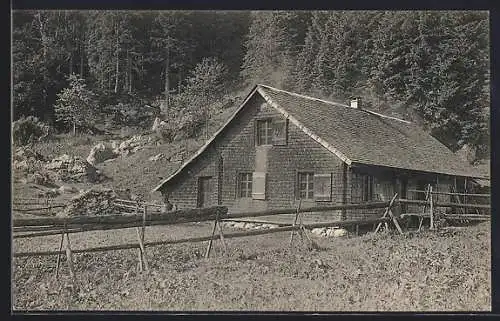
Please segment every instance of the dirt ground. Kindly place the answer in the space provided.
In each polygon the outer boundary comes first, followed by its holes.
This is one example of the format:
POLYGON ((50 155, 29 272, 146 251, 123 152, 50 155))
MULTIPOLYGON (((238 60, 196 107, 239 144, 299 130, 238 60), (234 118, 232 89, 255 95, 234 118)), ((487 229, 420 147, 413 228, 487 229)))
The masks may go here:
MULTIPOLYGON (((59 280, 55 280, 56 257, 15 258, 13 262, 12 296, 14 310, 89 310, 244 311, 491 311, 490 227, 489 222, 447 233, 425 231, 418 235, 367 234, 359 237, 335 238, 313 238, 322 249, 310 251, 297 237, 292 248, 288 246, 290 233, 281 233, 226 240, 230 251, 224 255, 220 241, 215 241, 210 259, 203 258, 207 242, 150 247, 146 249, 150 272, 137 273, 137 249, 73 255, 78 279, 76 289, 71 286, 68 269, 63 257, 59 280)), ((133 242, 137 237, 132 229, 71 234, 72 248, 77 248, 133 242)), ((147 228, 146 241, 207 235, 212 231, 209 222, 147 228)), ((54 250, 58 248, 60 238, 56 236, 30 239, 14 239, 13 251, 54 250)))

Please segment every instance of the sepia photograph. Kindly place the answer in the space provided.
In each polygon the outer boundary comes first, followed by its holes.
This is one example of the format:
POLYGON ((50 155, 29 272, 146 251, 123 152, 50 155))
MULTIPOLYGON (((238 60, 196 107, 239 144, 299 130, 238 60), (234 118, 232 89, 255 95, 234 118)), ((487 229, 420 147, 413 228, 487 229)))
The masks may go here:
POLYGON ((279 312, 492 312, 491 249, 490 108, 490 11, 386 10, 268 10, 11 10, 11 313, 88 311, 279 312))

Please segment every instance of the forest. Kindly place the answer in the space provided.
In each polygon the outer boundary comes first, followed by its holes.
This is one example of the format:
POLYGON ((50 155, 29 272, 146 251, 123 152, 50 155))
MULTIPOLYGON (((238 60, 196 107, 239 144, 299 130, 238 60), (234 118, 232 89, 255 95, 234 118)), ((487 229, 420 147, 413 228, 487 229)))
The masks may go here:
POLYGON ((258 83, 317 97, 346 103, 350 97, 360 97, 366 108, 417 122, 455 152, 466 145, 474 149, 476 159, 489 158, 490 130, 489 16, 487 11, 13 11, 12 40, 13 120, 34 116, 61 131, 75 130, 114 113, 116 109, 142 109, 161 106, 163 120, 187 130, 214 111, 227 105, 227 97, 258 83))

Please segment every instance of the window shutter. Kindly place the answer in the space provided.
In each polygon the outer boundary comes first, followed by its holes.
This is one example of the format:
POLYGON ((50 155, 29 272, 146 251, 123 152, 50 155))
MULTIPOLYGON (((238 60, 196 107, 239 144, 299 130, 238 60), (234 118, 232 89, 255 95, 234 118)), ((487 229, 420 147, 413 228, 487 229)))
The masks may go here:
POLYGON ((254 199, 265 200, 266 188, 266 173, 262 172, 255 172, 253 173, 252 182, 252 198, 254 199))
POLYGON ((287 143, 288 121, 287 119, 274 119, 272 123, 273 133, 273 145, 286 145, 287 143))
POLYGON ((332 181, 332 175, 333 174, 330 173, 326 174, 314 174, 314 197, 316 201, 331 201, 332 181))

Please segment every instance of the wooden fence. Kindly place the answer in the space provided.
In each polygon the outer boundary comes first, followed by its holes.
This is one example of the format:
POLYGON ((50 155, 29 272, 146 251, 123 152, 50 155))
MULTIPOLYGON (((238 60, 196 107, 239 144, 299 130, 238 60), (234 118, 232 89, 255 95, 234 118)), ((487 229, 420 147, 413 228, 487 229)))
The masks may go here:
MULTIPOLYGON (((393 213, 393 207, 400 203, 430 205, 431 229, 432 227, 433 208, 463 205, 456 203, 439 203, 424 201, 397 199, 397 193, 390 201, 355 204, 345 204, 323 207, 301 208, 300 202, 297 208, 282 209, 241 213, 228 213, 227 207, 217 206, 218 207, 179 210, 171 212, 148 211, 150 204, 146 204, 142 207, 136 202, 135 206, 127 201, 121 204, 130 207, 123 215, 62 217, 45 217, 13 219, 13 226, 14 238, 23 237, 32 237, 52 235, 61 235, 60 250, 28 252, 13 252, 14 257, 44 256, 57 255, 56 277, 59 271, 60 255, 66 254, 70 275, 76 280, 72 262, 72 253, 81 253, 131 249, 138 248, 139 266, 140 271, 148 269, 145 247, 180 243, 209 241, 205 257, 209 256, 213 240, 220 239, 225 251, 228 249, 224 239, 261 235, 282 232, 291 232, 290 245, 292 245, 294 233, 298 233, 309 241, 311 246, 315 246, 315 242, 308 237, 306 229, 326 227, 346 227, 364 225, 375 225, 375 233, 379 231, 384 225, 387 230, 390 223, 400 234, 404 233, 398 221, 400 217, 413 214, 403 214, 398 216, 393 213), (71 249, 69 234, 79 232, 130 228, 135 226, 137 237, 137 242, 116 245, 104 246, 81 249, 71 249), (212 234, 208 236, 149 242, 143 242, 147 226, 160 225, 168 225, 192 222, 202 222, 205 221, 214 221, 212 234), (229 233, 224 233, 220 221, 248 217, 270 216, 283 214, 295 214, 295 219, 291 225, 267 229, 229 233), (382 217, 360 220, 350 220, 303 224, 303 213, 330 211, 346 209, 378 209, 384 209, 382 217), (65 242, 65 250, 61 249, 65 242), (218 227, 218 235, 215 234, 218 227)), ((487 205, 465 204, 469 207, 487 208, 487 205)), ((422 218, 428 213, 422 213, 418 215, 422 218)))
POLYGON ((491 208, 489 202, 473 203, 467 202, 467 199, 472 200, 484 200, 492 198, 490 194, 474 194, 445 192, 433 191, 433 187, 429 184, 425 190, 408 190, 408 192, 421 193, 425 195, 425 200, 418 200, 400 199, 399 202, 404 204, 423 205, 421 213, 405 213, 400 216, 402 217, 413 216, 419 218, 419 230, 421 229, 424 219, 429 217, 429 226, 432 230, 434 228, 435 214, 435 208, 443 207, 446 208, 451 208, 453 212, 459 209, 460 213, 450 213, 444 215, 445 219, 449 221, 479 221, 488 220, 492 217, 489 212, 490 208, 491 208), (435 202, 432 195, 448 195, 456 202, 435 202), (467 209, 474 209, 477 214, 471 214, 467 212, 467 209), (463 196, 464 202, 461 202, 460 197, 463 196))

